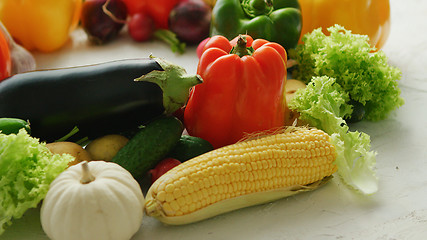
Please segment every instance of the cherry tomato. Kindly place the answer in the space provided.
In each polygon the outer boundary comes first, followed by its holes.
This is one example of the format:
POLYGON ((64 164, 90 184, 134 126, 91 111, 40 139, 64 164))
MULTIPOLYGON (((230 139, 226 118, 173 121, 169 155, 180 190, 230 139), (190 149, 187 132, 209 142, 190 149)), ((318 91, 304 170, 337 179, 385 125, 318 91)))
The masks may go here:
POLYGON ((168 171, 170 170, 181 163, 179 160, 172 158, 166 158, 157 164, 155 168, 149 171, 151 175, 151 178, 153 184, 159 177, 160 177, 168 171))
POLYGON ((154 4, 151 0, 123 0, 126 5, 129 15, 133 15, 137 13, 144 13, 150 16, 154 20, 156 28, 168 29, 168 25, 169 15, 174 6, 178 4, 179 0, 156 0, 154 4))
POLYGON ((129 14, 131 15, 142 12, 144 8, 145 4, 146 6, 146 1, 138 0, 123 0, 123 1, 126 5, 128 13, 129 14))
POLYGON ((153 19, 146 14, 144 13, 137 13, 133 15, 132 14, 129 21, 127 25, 128 25, 128 29, 129 33, 133 40, 140 42, 146 41, 152 38, 153 34, 154 34, 155 28, 153 19))

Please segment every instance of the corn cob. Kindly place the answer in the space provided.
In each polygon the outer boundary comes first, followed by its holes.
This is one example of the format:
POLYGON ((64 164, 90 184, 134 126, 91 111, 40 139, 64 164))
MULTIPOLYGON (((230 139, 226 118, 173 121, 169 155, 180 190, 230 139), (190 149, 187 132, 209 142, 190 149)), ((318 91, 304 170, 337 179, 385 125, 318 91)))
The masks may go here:
POLYGON ((299 192, 313 190, 326 182, 337 169, 334 163, 336 156, 335 148, 330 141, 330 136, 319 129, 299 127, 291 127, 281 132, 258 138, 242 141, 235 144, 214 150, 187 161, 170 170, 156 181, 147 192, 145 210, 147 215, 155 217, 166 224, 179 225, 198 221, 241 208, 269 202, 295 194, 299 192))

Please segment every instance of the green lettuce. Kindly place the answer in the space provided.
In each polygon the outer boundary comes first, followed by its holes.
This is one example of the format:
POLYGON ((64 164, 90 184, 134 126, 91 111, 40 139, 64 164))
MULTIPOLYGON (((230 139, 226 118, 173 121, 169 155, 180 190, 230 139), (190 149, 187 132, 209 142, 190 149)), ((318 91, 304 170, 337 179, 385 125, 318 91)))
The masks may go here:
POLYGON ((348 93, 351 99, 362 104, 365 110, 365 119, 373 121, 384 120, 394 110, 404 104, 404 100, 400 96, 401 91, 397 84, 401 77, 401 72, 399 69, 389 65, 386 55, 381 51, 377 51, 369 45, 368 36, 364 35, 354 34, 338 25, 335 26, 328 28, 330 35, 325 35, 320 28, 304 35, 302 39, 303 44, 298 45, 295 49, 289 52, 290 58, 296 60, 297 64, 292 73, 293 78, 301 80, 306 83, 310 82, 313 76, 327 76, 335 78, 337 83, 348 93))
POLYGON ((359 132, 351 132, 343 117, 348 116, 352 111, 351 106, 347 105, 349 97, 348 93, 337 83, 335 79, 325 76, 320 77, 313 77, 307 87, 296 92, 294 97, 288 104, 289 108, 300 113, 300 119, 312 126, 322 130, 331 135, 332 142, 336 148, 337 154, 336 164, 338 169, 338 174, 345 183, 364 194, 371 194, 376 192, 378 188, 378 180, 376 176, 375 166, 376 162, 376 153, 370 150, 371 147, 369 135, 359 132))
POLYGON ((50 183, 63 171, 67 168, 69 162, 73 160, 72 155, 53 155, 45 145, 45 143, 40 143, 38 139, 31 137, 25 130, 21 129, 18 134, 0 134, 0 235, 4 232, 6 227, 11 224, 12 218, 18 219, 22 217, 25 211, 31 208, 37 207, 38 203, 46 196, 50 183))

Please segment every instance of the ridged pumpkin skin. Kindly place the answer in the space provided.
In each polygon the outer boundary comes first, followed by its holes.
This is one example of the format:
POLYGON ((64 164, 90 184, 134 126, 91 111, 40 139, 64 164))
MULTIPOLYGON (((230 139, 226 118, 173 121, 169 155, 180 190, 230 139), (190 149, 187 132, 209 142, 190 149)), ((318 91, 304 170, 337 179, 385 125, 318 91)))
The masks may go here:
POLYGON ((140 187, 129 172, 117 164, 109 162, 99 161, 92 161, 87 163, 90 172, 95 179, 87 184, 81 183, 83 173, 82 166, 83 162, 69 168, 58 176, 51 184, 49 190, 41 208, 41 222, 43 229, 49 238, 61 240, 91 240, 95 239, 112 240, 128 240, 138 231, 142 223, 143 214, 144 198, 140 187))

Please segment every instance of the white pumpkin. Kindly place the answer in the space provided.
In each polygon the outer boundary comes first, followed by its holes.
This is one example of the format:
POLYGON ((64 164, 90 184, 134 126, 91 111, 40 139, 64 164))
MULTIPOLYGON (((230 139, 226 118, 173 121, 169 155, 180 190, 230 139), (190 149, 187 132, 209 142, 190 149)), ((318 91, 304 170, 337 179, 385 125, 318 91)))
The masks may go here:
POLYGON ((144 198, 143 194, 139 185, 130 173, 116 163, 101 161, 94 161, 88 162, 84 161, 76 165, 72 166, 62 173, 51 183, 50 188, 42 204, 40 218, 43 229, 50 239, 57 240, 123 240, 128 240, 138 231, 142 223, 143 214, 144 198))

